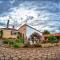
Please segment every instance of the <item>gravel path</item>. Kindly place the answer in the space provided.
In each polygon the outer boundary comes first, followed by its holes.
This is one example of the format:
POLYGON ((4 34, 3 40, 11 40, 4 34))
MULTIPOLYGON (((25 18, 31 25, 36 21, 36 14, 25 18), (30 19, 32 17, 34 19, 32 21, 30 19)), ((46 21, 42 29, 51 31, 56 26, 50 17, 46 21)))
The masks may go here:
POLYGON ((55 47, 45 48, 21 48, 17 49, 9 48, 1 47, 0 45, 0 60, 60 60, 60 46, 56 47, 58 46, 55 47))

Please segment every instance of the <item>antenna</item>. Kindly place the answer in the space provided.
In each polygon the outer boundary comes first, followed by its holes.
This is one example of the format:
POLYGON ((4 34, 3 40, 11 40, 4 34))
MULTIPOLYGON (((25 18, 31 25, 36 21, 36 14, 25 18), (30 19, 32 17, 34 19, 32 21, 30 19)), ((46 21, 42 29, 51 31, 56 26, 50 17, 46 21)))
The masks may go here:
POLYGON ((14 24, 12 28, 14 29, 14 24))
POLYGON ((17 22, 18 21, 14 20, 13 25, 13 29, 17 26, 17 22))

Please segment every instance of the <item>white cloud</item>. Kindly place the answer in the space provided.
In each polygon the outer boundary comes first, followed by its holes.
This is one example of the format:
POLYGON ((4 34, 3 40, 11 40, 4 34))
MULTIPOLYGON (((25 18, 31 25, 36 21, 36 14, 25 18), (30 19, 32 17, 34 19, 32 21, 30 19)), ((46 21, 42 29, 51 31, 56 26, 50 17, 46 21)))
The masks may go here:
MULTIPOLYGON (((19 21, 16 23, 18 25, 24 23, 26 19, 27 20, 27 19, 30 20, 28 21, 28 24, 31 24, 31 27, 33 25, 33 27, 39 30, 43 31, 43 30, 54 30, 54 29, 57 29, 55 27, 51 28, 50 26, 56 26, 57 23, 60 23, 58 21, 52 21, 56 19, 59 19, 58 16, 56 13, 52 13, 50 7, 53 7, 53 6, 50 6, 52 2, 48 4, 47 4, 47 1, 45 7, 43 3, 41 4, 42 6, 37 6, 40 5, 40 4, 37 4, 37 3, 35 4, 35 3, 33 4, 33 2, 31 3, 27 1, 27 2, 22 3, 19 6, 10 9, 10 12, 9 13, 7 13, 7 16, 1 17, 0 20, 8 20, 8 15, 11 16, 10 24, 13 24, 14 22, 13 21, 19 21), (28 18, 29 16, 32 16, 33 17, 33 19, 28 18), (44 8, 47 9, 47 10, 44 10, 44 8), (42 9, 41 11, 40 9, 42 9), (36 10, 36 9, 38 9, 36 10), (36 5, 37 4, 37 5, 36 5), (41 8, 40 7, 41 7, 41 8), (40 8, 40 9, 39 9, 40 8), (50 9, 50 10, 49 9, 50 9), (48 10, 49 10, 49 11, 48 10), (18 23, 18 24, 17 23, 18 23)), ((15 2, 15 0, 11 0, 12 5, 15 2)), ((40 3, 40 2, 39 2, 40 3)), ((45 3, 45 2, 44 2, 45 3)), ((55 6, 55 5, 54 5, 55 6)), ((59 25, 60 25, 60 24, 59 25)), ((58 31, 58 30, 57 31, 58 31)))
POLYGON ((42 24, 41 26, 41 22, 42 23, 45 23, 43 22, 47 20, 47 22, 49 18, 48 15, 52 14, 50 13, 48 13, 43 11, 37 12, 39 11, 31 10, 32 9, 29 10, 23 7, 14 7, 16 8, 11 8, 12 11, 8 13, 9 16, 5 16, 0 18, 0 20, 8 20, 9 18, 10 15, 11 16, 10 23, 10 25, 13 25, 15 23, 13 21, 17 20, 18 22, 18 24, 22 24, 23 21, 23 24, 28 17, 29 16, 33 16, 33 19, 28 21, 28 24, 33 23, 30 25, 34 24, 33 25, 32 27, 33 27, 41 31, 46 30, 52 30, 47 26, 43 27, 45 26, 42 24), (38 18, 38 13, 40 13, 40 16, 38 18), (46 16, 46 15, 47 15, 48 16, 46 16), (38 20, 38 21, 37 22, 37 20, 38 20), (36 21, 36 22, 35 23, 35 21, 36 21), (40 23, 40 24, 39 25, 39 23, 40 23))
POLYGON ((0 20, 8 20, 9 16, 5 16, 1 17, 0 15, 0 20))
MULTIPOLYGON (((10 24, 9 22, 10 27, 14 24, 14 20, 10 19, 9 15, 5 16, 1 17, 0 15, 0 23, 8 24, 7 23, 7 21, 10 20, 10 24)), ((0 28, 2 27, 4 26, 0 26, 0 28)))

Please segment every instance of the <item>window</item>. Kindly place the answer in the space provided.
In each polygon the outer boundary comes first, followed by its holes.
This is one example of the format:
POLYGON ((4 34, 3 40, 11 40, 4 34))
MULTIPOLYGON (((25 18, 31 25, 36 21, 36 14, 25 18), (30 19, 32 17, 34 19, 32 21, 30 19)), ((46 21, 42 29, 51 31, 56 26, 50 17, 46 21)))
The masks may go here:
POLYGON ((11 31, 11 35, 18 35, 18 32, 16 31, 11 31))

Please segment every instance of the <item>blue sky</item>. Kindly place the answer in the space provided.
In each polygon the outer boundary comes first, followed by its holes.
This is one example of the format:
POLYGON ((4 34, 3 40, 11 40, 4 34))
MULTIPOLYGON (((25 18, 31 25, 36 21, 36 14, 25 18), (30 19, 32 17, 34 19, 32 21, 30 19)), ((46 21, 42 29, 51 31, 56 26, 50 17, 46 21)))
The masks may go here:
POLYGON ((12 24, 13 26, 14 24, 16 29, 18 25, 19 28, 20 25, 25 23, 26 19, 27 20, 27 24, 30 25, 35 28, 41 31, 48 30, 52 32, 60 32, 60 0, 0 0, 0 28, 5 27, 6 27, 7 20, 10 19, 10 27, 12 27, 12 24))

